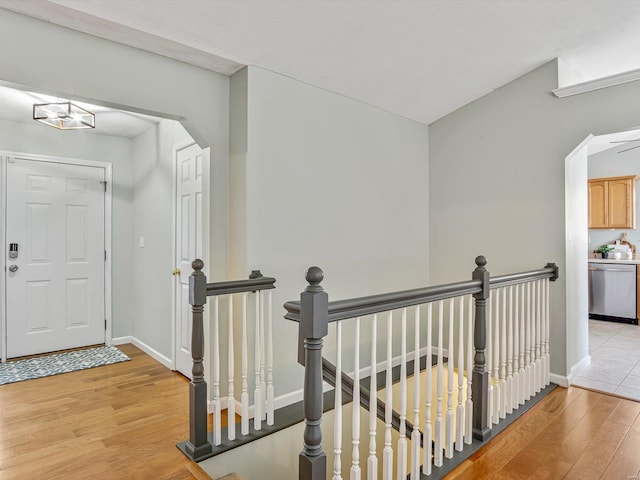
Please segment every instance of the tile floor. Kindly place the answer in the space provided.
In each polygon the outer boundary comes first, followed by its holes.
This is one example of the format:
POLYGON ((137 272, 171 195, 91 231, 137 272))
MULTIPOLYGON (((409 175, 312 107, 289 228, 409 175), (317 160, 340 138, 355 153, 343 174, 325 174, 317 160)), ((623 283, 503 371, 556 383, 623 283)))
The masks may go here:
POLYGON ((591 357, 591 364, 575 372, 572 384, 608 393, 613 393, 628 398, 640 401, 640 326, 596 320, 589 320, 589 350, 591 357))

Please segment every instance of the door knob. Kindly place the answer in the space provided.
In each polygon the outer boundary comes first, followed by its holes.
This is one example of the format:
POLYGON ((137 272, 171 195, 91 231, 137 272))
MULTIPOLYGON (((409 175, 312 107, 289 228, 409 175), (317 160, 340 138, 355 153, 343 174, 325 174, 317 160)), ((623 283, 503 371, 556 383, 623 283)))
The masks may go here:
POLYGON ((9 267, 9 271, 12 272, 12 273, 17 271, 18 270, 18 266, 16 265, 10 265, 9 267))
POLYGON ((181 270, 179 268, 175 268, 172 272, 172 275, 181 275, 181 270))

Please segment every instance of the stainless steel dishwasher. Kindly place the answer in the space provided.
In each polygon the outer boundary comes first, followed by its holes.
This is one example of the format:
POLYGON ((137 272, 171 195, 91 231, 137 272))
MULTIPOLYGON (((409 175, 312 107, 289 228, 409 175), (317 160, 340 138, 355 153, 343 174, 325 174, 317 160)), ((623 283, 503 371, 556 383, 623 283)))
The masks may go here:
POLYGON ((636 311, 636 265, 588 262, 589 280, 589 317, 637 324, 636 311))

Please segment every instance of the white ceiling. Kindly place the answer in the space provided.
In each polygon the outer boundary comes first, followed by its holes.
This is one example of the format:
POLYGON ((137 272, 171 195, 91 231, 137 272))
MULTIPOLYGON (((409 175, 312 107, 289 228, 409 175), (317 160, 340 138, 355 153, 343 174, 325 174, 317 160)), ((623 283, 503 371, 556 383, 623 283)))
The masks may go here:
POLYGON ((70 0, 0 0, 0 6, 229 74, 244 65, 257 65, 359 100, 423 123, 429 123, 556 57, 560 56, 584 80, 640 67, 640 1, 608 0, 356 0, 70 0))
MULTIPOLYGON (((90 130, 83 130, 83 132, 132 138, 138 135, 160 121, 158 118, 131 112, 123 111, 76 101, 74 103, 96 114, 95 124, 97 128, 90 130)), ((0 85, 0 119, 18 122, 33 122, 33 103, 45 103, 69 100, 37 93, 18 90, 0 85)), ((54 128, 42 124, 42 128, 54 128)))
POLYGON ((640 142, 631 141, 640 139, 640 130, 627 130, 629 131, 617 132, 595 136, 588 144, 588 155, 594 155, 606 150, 614 149, 620 153, 626 153, 623 151, 640 144, 640 142))

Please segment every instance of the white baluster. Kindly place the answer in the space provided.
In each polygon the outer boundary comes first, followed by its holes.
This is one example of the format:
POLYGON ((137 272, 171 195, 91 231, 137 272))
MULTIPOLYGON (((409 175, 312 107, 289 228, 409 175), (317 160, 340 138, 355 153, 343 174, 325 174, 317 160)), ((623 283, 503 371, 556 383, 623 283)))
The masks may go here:
POLYGON ((387 340, 386 363, 386 370, 385 375, 386 379, 385 392, 385 446, 383 452, 383 480, 393 480, 393 460, 392 437, 391 429, 392 425, 392 337, 393 333, 392 322, 393 313, 389 311, 387 321, 387 340))
POLYGON ((534 396, 536 392, 536 379, 538 375, 537 368, 536 346, 537 314, 537 308, 536 281, 530 282, 532 291, 530 300, 531 304, 531 367, 530 390, 531 396, 534 396))
POLYGON ((531 322, 530 326, 531 330, 530 342, 531 354, 531 367, 529 383, 529 390, 531 397, 535 396, 536 362, 536 353, 535 349, 536 337, 536 286, 535 281, 530 282, 531 287, 530 308, 531 322))
POLYGON ((333 480, 342 480, 341 469, 341 457, 342 435, 342 349, 341 344, 342 332, 342 321, 336 322, 336 372, 335 393, 334 416, 334 467, 333 480))
POLYGON ((502 307, 500 341, 500 383, 501 387, 500 408, 500 419, 506 419, 506 414, 507 392, 509 387, 506 382, 506 376, 507 332, 506 328, 507 324, 507 305, 506 301, 507 297, 507 289, 503 287, 501 296, 502 300, 502 307))
POLYGON ((422 472, 425 476, 431 474, 433 458, 432 457, 433 451, 432 442, 433 438, 431 422, 432 379, 432 302, 427 305, 427 339, 426 362, 426 403, 425 422, 423 438, 423 463, 422 472))
POLYGON ((540 322, 540 360, 541 364, 540 373, 540 387, 541 389, 547 386, 547 357, 544 348, 544 341, 547 335, 546 308, 547 310, 546 295, 546 290, 547 278, 540 280, 540 313, 541 317, 540 322))
POLYGON ((249 431, 249 405, 248 382, 247 376, 248 366, 247 329, 247 292, 242 293, 242 376, 241 409, 241 435, 248 435, 249 431))
POLYGON ((532 377, 531 370, 531 301, 531 285, 529 281, 526 285, 526 303, 525 307, 526 315, 525 338, 525 345, 526 349, 525 354, 525 395, 525 400, 529 400, 531 397, 531 381, 532 377))
POLYGON ((260 296, 260 292, 255 292, 255 314, 254 361, 254 373, 255 377, 254 394, 254 430, 261 430, 262 420, 262 412, 263 398, 261 385, 260 368, 261 349, 260 334, 260 317, 262 308, 261 303, 262 297, 260 296))
POLYGON ((531 356, 532 367, 531 390, 531 395, 535 396, 537 386, 538 370, 538 362, 536 346, 537 340, 537 332, 538 328, 537 323, 538 310, 537 293, 537 281, 531 281, 532 293, 531 299, 532 331, 532 342, 531 347, 532 351, 531 356))
POLYGON ((414 367, 413 371, 414 391, 414 405, 413 428, 411 436, 411 480, 420 480, 420 460, 421 434, 419 430, 420 424, 420 379, 421 375, 420 364, 420 307, 416 306, 414 310, 414 367))
POLYGON ((550 329, 550 316, 549 312, 550 306, 550 299, 549 292, 550 280, 546 278, 545 283, 545 356, 546 360, 545 362, 546 366, 545 377, 545 385, 549 385, 550 381, 550 351, 549 347, 550 329))
POLYGON ((512 308, 514 317, 513 322, 513 375, 512 398, 512 410, 518 409, 519 403, 519 336, 519 290, 519 284, 512 287, 515 291, 515 296, 513 306, 512 308))
POLYGON ((494 336, 493 347, 494 351, 493 370, 494 387, 493 400, 493 412, 492 416, 494 424, 498 424, 500 419, 500 414, 503 386, 500 381, 500 309, 500 304, 501 290, 497 288, 496 292, 495 305, 495 315, 493 324, 494 330, 493 334, 494 336))
POLYGON ((505 336, 506 340, 506 369, 505 392, 505 403, 503 409, 504 414, 511 414, 513 411, 512 403, 513 395, 513 342, 513 317, 512 313, 513 303, 513 293, 512 288, 510 285, 506 290, 508 293, 508 307, 505 311, 507 316, 504 327, 506 330, 505 336))
POLYGON ((492 328, 494 319, 493 310, 493 304, 495 300, 495 291, 490 291, 489 298, 487 304, 486 313, 487 311, 486 320, 486 355, 485 359, 486 365, 486 371, 488 372, 489 384, 487 398, 487 410, 489 425, 493 420, 493 414, 494 410, 493 406, 494 398, 494 389, 492 379, 493 340, 493 328, 492 328))
POLYGON ((454 444, 453 411, 454 361, 454 343, 453 339, 454 333, 454 300, 452 297, 449 301, 448 343, 447 380, 447 410, 445 426, 446 432, 445 458, 453 458, 454 444))
POLYGON ((273 374, 273 339, 272 316, 272 293, 270 289, 267 294, 267 373, 267 389, 266 393, 267 401, 267 425, 271 426, 274 425, 274 397, 273 374))
POLYGON ((213 369, 212 373, 213 391, 213 442, 215 446, 220 445, 222 440, 221 429, 221 417, 220 386, 220 358, 219 316, 219 297, 214 295, 213 300, 213 326, 212 326, 214 338, 213 347, 213 369))
POLYGON ((536 282, 533 281, 528 283, 531 287, 531 295, 529 298, 529 310, 531 314, 531 376, 529 379, 529 394, 533 397, 536 391, 537 364, 536 363, 536 312, 537 308, 536 301, 536 282))
POLYGON ((265 325, 264 308, 265 304, 264 297, 264 291, 259 291, 260 303, 260 376, 262 400, 260 420, 262 421, 266 419, 266 371, 265 364, 266 366, 265 329, 265 325))
POLYGON ((524 404, 526 397, 526 311, 525 307, 526 303, 526 284, 521 284, 521 300, 519 304, 519 321, 520 325, 519 344, 519 385, 520 387, 519 400, 520 405, 524 404))
POLYGON ((374 314, 372 320, 371 362, 369 413, 369 453, 367 467, 367 480, 378 480, 378 461, 376 453, 377 407, 377 398, 376 394, 377 390, 377 372, 376 368, 377 362, 377 315, 374 314))
POLYGON ((400 423, 398 445, 397 474, 397 478, 406 478, 407 474, 407 466, 408 448, 406 434, 406 418, 407 396, 407 373, 406 364, 407 360, 406 351, 406 331, 407 309, 403 308, 401 312, 401 354, 400 377, 400 423))
POLYGON ((470 294, 468 297, 468 308, 469 314, 468 323, 466 352, 467 358, 467 365, 466 369, 467 381, 467 393, 465 407, 465 444, 472 444, 473 405, 472 393, 473 359, 474 344, 473 342, 474 320, 474 311, 473 298, 470 294))
POLYGON ((234 320, 233 311, 233 295, 229 294, 228 297, 228 403, 227 407, 228 419, 228 424, 227 431, 229 440, 234 440, 236 437, 236 430, 235 415, 236 409, 234 393, 234 343, 233 324, 234 320))
POLYGON ((464 297, 460 296, 459 299, 459 310, 458 347, 457 377, 458 381, 458 401, 456 413, 456 440, 455 447, 456 451, 462 451, 463 447, 464 425, 464 412, 463 397, 464 375, 464 325, 465 321, 464 308, 464 297))
POLYGON ((434 435, 434 466, 441 467, 443 463, 443 377, 443 315, 444 305, 443 301, 438 301, 438 336, 437 359, 437 408, 434 435))
POLYGON ((536 280, 537 285, 536 290, 537 294, 536 299, 537 302, 536 313, 536 371, 538 374, 536 377, 536 394, 542 389, 543 382, 542 381, 542 309, 542 280, 536 280))
MULTIPOLYGON (((360 427, 360 364, 359 360, 360 350, 360 317, 356 317, 355 322, 354 357, 354 375, 353 400, 352 405, 353 409, 352 422, 352 465, 350 471, 350 480, 360 480, 361 476, 361 469, 359 463, 360 427)), ((375 401, 375 393, 372 391, 370 401, 375 401)))

